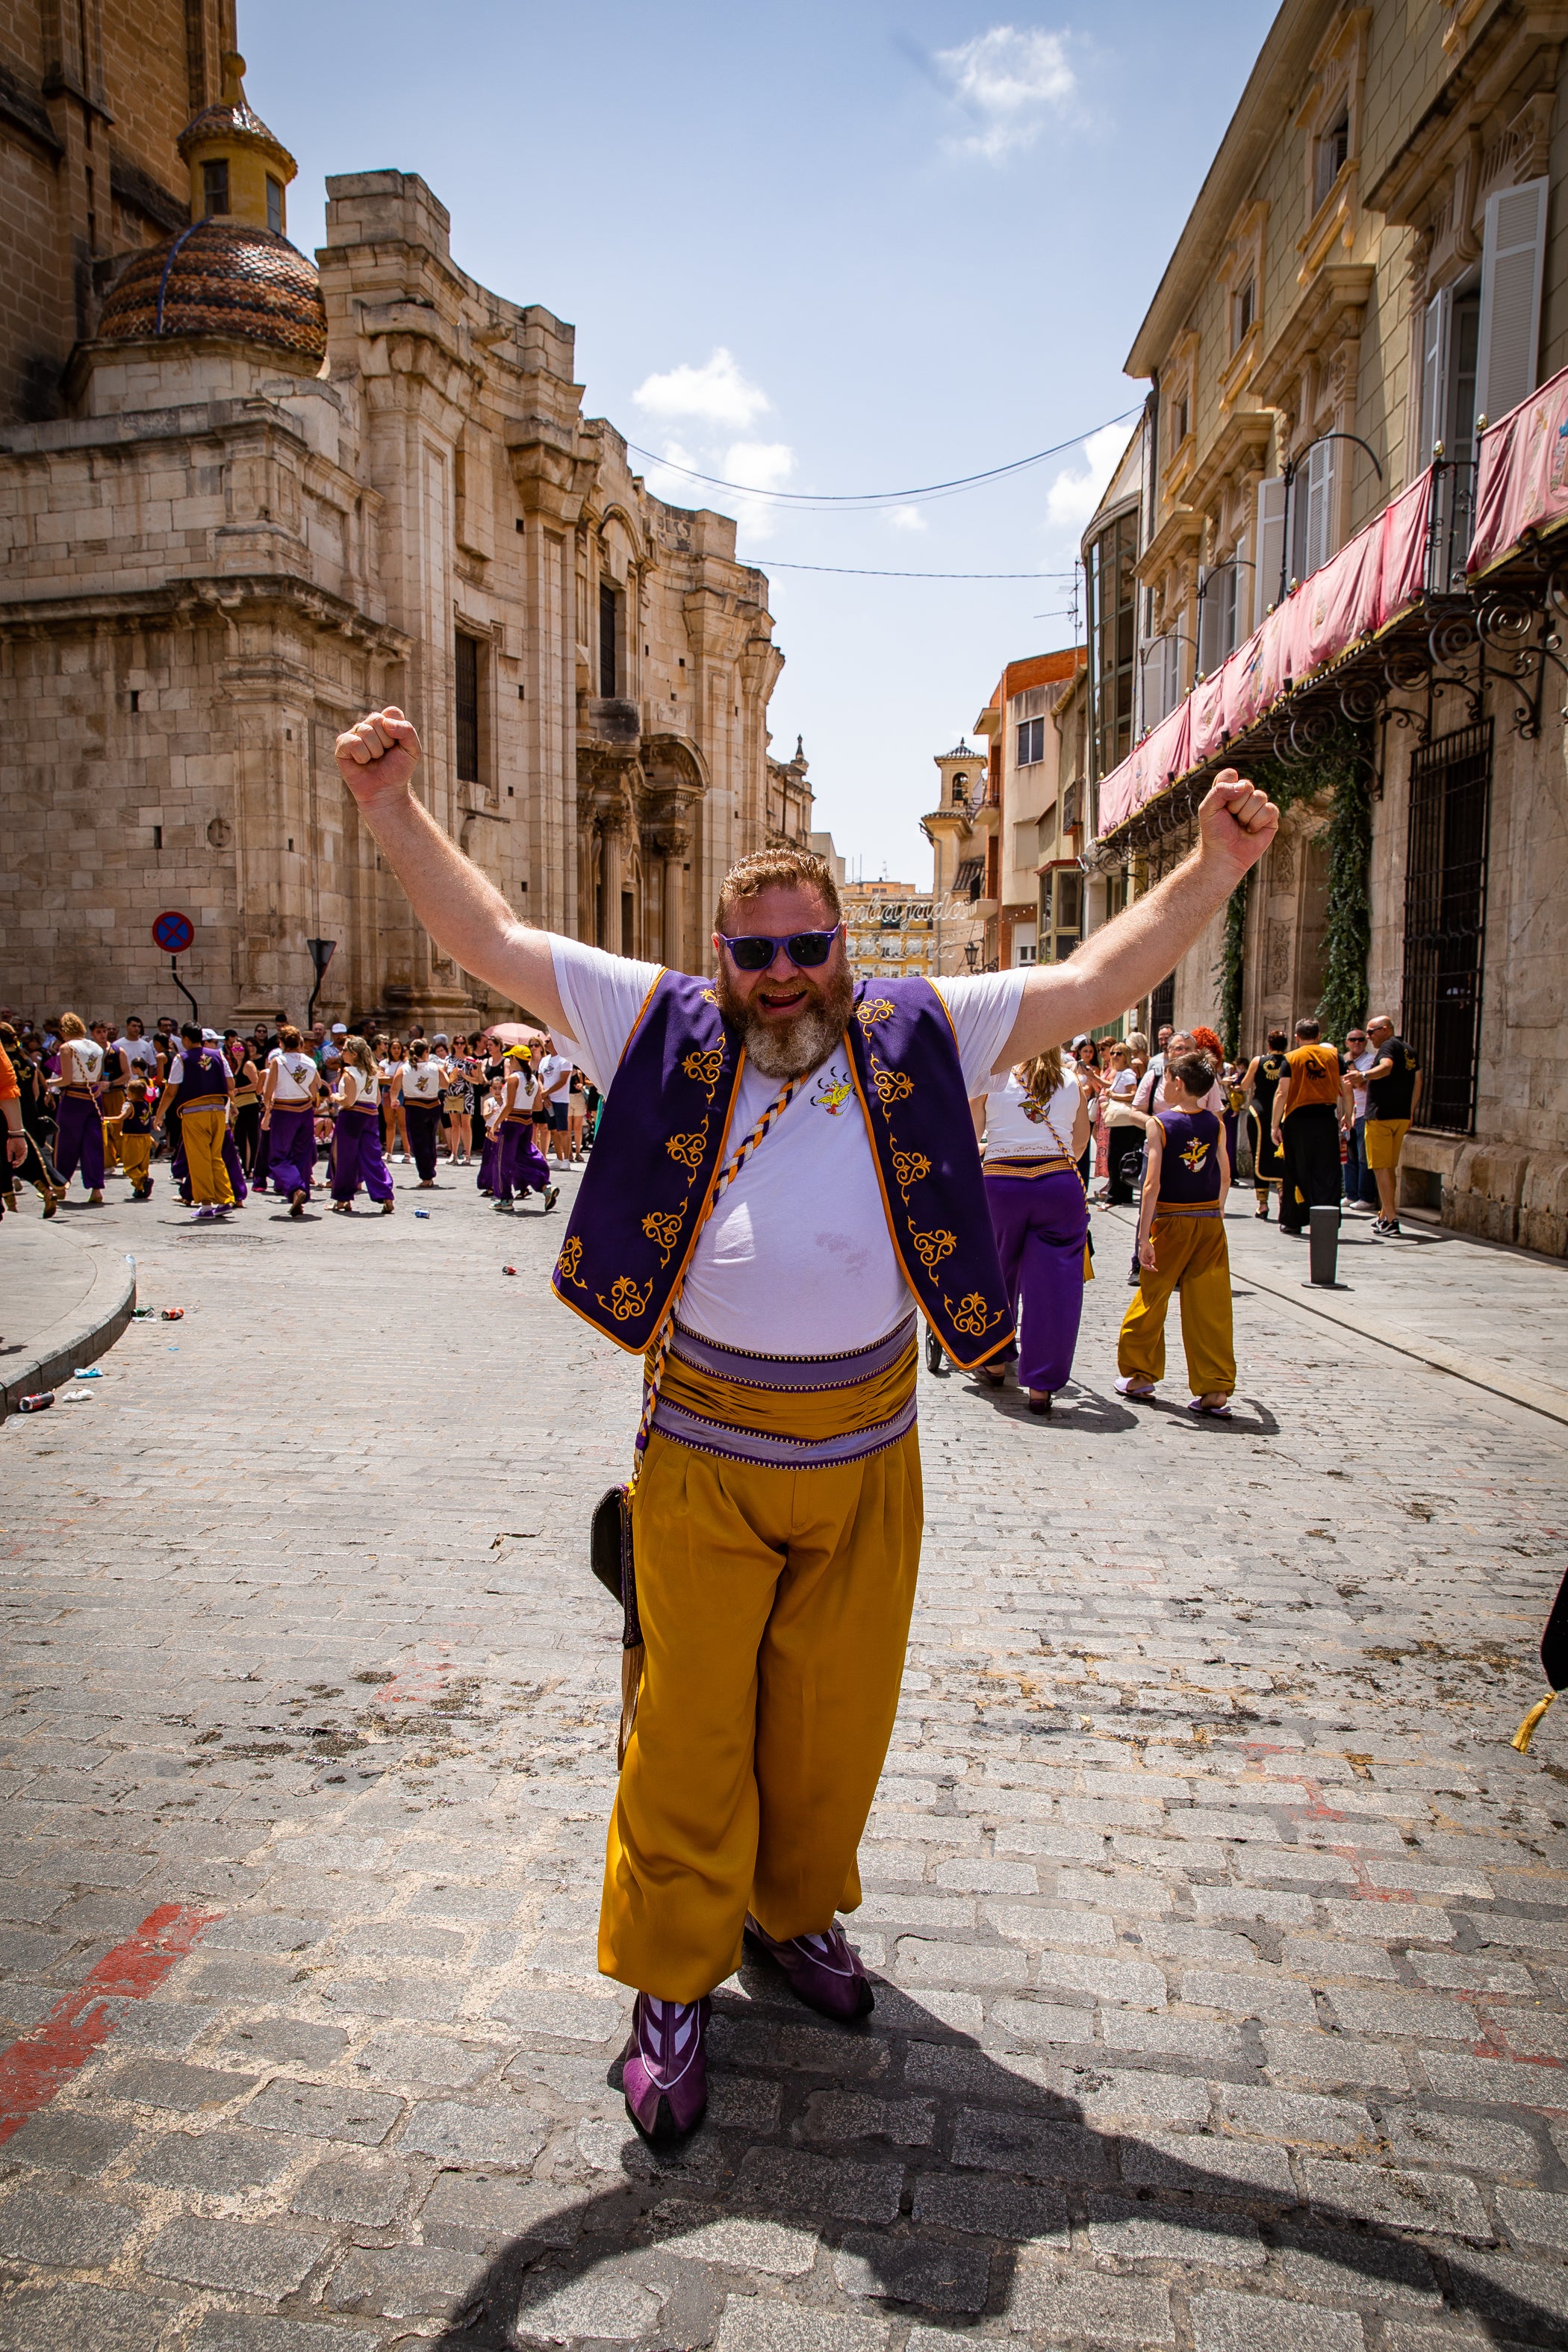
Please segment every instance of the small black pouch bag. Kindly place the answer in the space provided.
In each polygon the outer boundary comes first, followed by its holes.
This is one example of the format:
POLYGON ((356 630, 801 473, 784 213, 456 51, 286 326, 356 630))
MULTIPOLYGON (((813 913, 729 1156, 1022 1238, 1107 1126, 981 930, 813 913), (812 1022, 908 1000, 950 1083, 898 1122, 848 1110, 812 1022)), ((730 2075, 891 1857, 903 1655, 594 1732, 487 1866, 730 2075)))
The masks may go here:
POLYGON ((622 1710, 617 1746, 617 1766, 622 1762, 635 1717, 644 1663, 644 1650, 637 1609, 633 1542, 631 1493, 626 1485, 616 1485, 606 1490, 594 1512, 591 1523, 590 1558, 593 1573, 623 1610, 622 1710))

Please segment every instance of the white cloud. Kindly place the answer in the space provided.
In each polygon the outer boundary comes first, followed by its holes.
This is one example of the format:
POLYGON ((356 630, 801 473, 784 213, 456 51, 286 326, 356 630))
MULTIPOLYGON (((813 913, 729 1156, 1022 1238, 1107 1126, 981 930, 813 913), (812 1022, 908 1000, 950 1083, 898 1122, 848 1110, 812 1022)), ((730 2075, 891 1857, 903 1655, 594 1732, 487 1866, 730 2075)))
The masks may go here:
POLYGON ((726 480, 763 493, 783 488, 795 468, 795 454, 788 445, 780 443, 735 442, 727 450, 721 471, 726 480))
POLYGON ((889 509, 888 519, 892 528, 910 533, 921 533, 928 528, 924 516, 919 508, 910 504, 902 504, 889 509))
POLYGON ((1077 92, 1077 79, 1068 57, 1066 36, 1038 28, 997 25, 954 48, 936 52, 933 62, 954 100, 972 119, 976 126, 967 136, 949 143, 958 150, 998 163, 1010 152, 1034 143, 1047 112, 1061 114, 1077 92))
POLYGON ((719 346, 705 365, 697 367, 686 362, 668 372, 649 375, 632 395, 636 404, 651 415, 662 418, 692 418, 721 426, 744 428, 771 407, 762 389, 744 377, 729 350, 719 346))
POLYGON ((1100 427, 1081 445, 1085 462, 1082 471, 1068 466, 1052 480, 1047 492, 1047 516, 1051 526, 1079 533, 1089 520, 1128 443, 1130 426, 1124 422, 1100 427))

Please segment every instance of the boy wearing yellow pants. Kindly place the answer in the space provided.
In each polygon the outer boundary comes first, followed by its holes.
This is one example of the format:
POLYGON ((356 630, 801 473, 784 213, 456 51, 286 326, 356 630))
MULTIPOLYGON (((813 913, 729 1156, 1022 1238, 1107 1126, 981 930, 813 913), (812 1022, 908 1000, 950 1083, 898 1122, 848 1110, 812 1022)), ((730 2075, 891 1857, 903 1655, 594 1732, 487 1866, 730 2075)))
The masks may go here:
POLYGON ((115 1138, 120 1163, 132 1184, 133 1198, 147 1199, 152 1193, 151 1160, 153 1139, 153 1109, 145 1080, 140 1076, 131 1079, 123 1108, 105 1121, 106 1129, 115 1138))
POLYGON ((1117 1390, 1131 1400, 1150 1399, 1164 1370, 1164 1323, 1172 1291, 1179 1297, 1183 1339, 1194 1413, 1227 1419, 1236 1380, 1230 1276, 1223 1216, 1231 1174, 1221 1120, 1200 1106, 1213 1085, 1213 1072, 1199 1055, 1180 1056, 1166 1071, 1166 1091, 1175 1101, 1147 1122, 1147 1164, 1139 1221, 1140 1291, 1130 1306, 1119 1338, 1117 1390))

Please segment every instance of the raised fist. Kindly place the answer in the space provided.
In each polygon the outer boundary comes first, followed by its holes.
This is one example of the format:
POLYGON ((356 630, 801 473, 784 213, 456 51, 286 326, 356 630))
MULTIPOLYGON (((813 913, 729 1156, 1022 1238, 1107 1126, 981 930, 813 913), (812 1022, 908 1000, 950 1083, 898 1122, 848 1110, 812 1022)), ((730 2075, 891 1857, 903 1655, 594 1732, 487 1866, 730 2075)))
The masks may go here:
POLYGON ((1233 869, 1237 880, 1258 860, 1272 841, 1279 822, 1279 811, 1258 788, 1242 779, 1235 768, 1221 770, 1198 811, 1201 845, 1205 856, 1218 856, 1233 869))
POLYGON ((369 714, 336 739, 335 755, 340 772, 359 805, 365 806, 387 794, 405 791, 422 752, 416 730, 395 706, 369 714))

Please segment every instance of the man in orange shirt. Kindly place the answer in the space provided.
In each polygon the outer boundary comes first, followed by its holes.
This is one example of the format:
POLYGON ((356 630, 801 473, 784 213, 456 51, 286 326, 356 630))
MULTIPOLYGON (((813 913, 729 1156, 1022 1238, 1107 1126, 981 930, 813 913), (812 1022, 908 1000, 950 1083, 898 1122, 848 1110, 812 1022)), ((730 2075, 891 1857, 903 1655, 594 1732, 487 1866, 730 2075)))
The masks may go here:
POLYGON ((1339 1205, 1342 1195, 1341 1138, 1353 1114, 1337 1049, 1321 1042, 1320 1023, 1309 1015, 1295 1022, 1296 1048, 1286 1056, 1287 1079, 1275 1092, 1271 1139, 1283 1160, 1279 1230, 1300 1237, 1307 1211, 1316 1205, 1339 1205))

